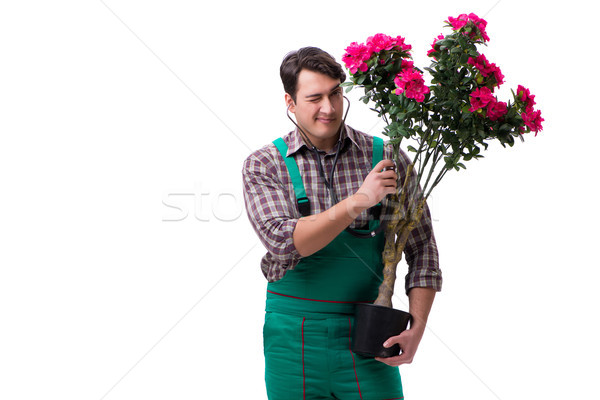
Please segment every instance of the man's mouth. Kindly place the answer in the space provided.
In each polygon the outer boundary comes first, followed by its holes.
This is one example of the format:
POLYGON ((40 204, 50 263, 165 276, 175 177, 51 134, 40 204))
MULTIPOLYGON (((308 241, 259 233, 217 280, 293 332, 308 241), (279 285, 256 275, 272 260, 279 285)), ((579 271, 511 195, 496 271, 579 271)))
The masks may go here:
POLYGON ((317 122, 318 121, 324 124, 330 124, 334 122, 335 122, 335 118, 317 118, 317 122))

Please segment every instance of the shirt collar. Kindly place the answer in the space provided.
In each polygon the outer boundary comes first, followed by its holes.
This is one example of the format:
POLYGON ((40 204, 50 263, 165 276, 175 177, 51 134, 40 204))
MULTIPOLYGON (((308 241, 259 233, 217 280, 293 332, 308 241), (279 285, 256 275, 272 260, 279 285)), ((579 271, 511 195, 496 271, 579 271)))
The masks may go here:
MULTIPOLYGON (((300 150, 304 147, 308 149, 308 145, 304 141, 297 127, 290 135, 290 143, 288 144, 288 148, 287 155, 288 157, 300 150)), ((341 139, 344 143, 348 138, 356 147, 360 148, 355 136, 354 129, 344 123, 341 133, 342 137, 341 139)))

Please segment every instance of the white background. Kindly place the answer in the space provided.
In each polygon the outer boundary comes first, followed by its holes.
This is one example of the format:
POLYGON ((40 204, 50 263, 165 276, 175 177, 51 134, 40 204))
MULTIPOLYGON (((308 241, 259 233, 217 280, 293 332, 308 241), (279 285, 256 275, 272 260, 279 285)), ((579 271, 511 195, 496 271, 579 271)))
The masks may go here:
MULTIPOLYGON (((0 365, 1 399, 210 399, 264 398, 262 331, 265 282, 258 264, 265 251, 247 221, 242 199, 241 166, 247 154, 292 129, 285 115, 278 65, 289 50, 316 44, 340 59, 346 46, 378 32, 404 36, 413 47, 416 66, 427 67, 426 52, 448 16, 474 12, 488 20, 489 47, 482 50, 507 76, 500 95, 506 102, 510 89, 522 84, 530 88, 545 119, 543 132, 507 149, 492 145, 484 159, 467 163, 467 170, 447 176, 430 201, 445 287, 436 299, 429 326, 413 364, 401 367, 407 399, 595 399, 599 357, 597 232, 599 223, 596 156, 598 146, 595 12, 583 2, 474 1, 282 2, 223 1, 208 5, 192 1, 105 1, 3 2, 0 8, 0 365)), ((355 100, 347 120, 352 126, 378 136, 383 128, 369 108, 355 100)), ((406 300, 400 283, 394 304, 405 309, 406 300)))

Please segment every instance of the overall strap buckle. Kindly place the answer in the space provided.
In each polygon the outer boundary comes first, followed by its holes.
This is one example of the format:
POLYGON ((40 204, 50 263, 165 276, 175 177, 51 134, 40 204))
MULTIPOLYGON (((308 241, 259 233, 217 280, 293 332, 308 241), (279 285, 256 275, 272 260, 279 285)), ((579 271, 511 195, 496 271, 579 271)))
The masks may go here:
POLYGON ((306 197, 300 197, 302 198, 297 198, 297 203, 298 209, 302 216, 309 216, 311 208, 309 199, 306 197))

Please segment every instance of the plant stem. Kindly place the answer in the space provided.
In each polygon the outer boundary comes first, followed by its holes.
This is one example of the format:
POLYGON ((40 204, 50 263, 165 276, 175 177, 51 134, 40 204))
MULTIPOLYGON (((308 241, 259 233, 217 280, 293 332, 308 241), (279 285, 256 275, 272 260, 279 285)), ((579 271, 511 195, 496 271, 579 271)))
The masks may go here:
POLYGON ((423 186, 423 191, 425 191, 436 167, 443 154, 437 147, 436 149, 434 159, 431 166, 426 180, 424 185, 423 186))
POLYGON ((425 199, 427 199, 432 191, 441 181, 445 175, 449 170, 449 168, 448 167, 444 167, 440 172, 434 181, 431 187, 427 193, 425 197, 425 199))
POLYGON ((406 214, 404 218, 400 221, 400 227, 396 234, 386 235, 386 249, 383 255, 384 268, 383 271, 383 280, 379 288, 378 296, 374 304, 392 308, 392 303, 391 299, 393 295, 396 277, 397 265, 401 261, 403 252, 411 232, 420 220, 425 202, 423 198, 418 204, 415 210, 406 214), (389 242, 393 243, 393 251, 388 246, 389 242), (396 240, 393 239, 396 235, 396 240))
MULTIPOLYGON (((431 188, 429 190, 425 196, 425 199, 427 199, 431 192, 441 181, 445 175, 445 174, 451 169, 446 166, 444 166, 440 171, 432 184, 431 188)), ((465 145, 463 144, 458 150, 457 152, 454 152, 454 154, 458 153, 461 154, 463 149, 464 149, 465 145)))

